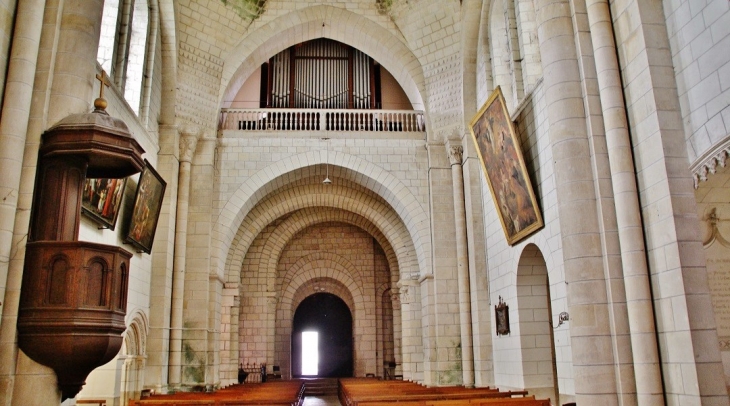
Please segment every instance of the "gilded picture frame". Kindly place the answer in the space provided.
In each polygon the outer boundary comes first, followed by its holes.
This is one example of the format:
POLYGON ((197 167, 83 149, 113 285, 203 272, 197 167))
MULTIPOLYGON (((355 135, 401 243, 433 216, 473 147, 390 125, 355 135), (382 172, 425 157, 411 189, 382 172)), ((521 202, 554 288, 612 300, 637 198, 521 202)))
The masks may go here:
POLYGON ((119 179, 99 178, 86 178, 83 191, 81 208, 82 213, 100 225, 100 228, 107 228, 114 231, 120 209, 126 183, 126 178, 119 179))
POLYGON ((518 139, 508 113, 501 90, 498 86, 472 120, 469 127, 498 215, 508 244, 513 245, 529 235, 543 227, 544 223, 526 167, 518 139))
POLYGON ((150 253, 151 251, 158 220, 166 187, 166 183, 162 178, 154 169, 146 159, 145 166, 140 176, 138 186, 135 194, 133 210, 130 218, 129 225, 125 238, 125 242, 131 244, 141 252, 150 253))

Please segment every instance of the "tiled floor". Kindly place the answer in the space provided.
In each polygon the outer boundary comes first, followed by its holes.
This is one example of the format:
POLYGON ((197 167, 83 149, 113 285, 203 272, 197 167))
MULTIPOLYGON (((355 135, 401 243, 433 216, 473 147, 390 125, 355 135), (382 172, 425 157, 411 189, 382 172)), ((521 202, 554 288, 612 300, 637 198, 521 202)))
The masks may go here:
POLYGON ((303 406, 341 406, 337 396, 334 395, 330 396, 306 396, 303 403, 303 406))

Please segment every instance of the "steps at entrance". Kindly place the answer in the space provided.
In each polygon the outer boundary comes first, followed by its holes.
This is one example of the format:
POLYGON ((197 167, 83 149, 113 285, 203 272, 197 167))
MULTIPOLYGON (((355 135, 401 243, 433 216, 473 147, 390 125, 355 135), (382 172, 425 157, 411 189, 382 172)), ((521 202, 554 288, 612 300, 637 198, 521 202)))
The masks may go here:
POLYGON ((338 391, 338 378, 315 378, 313 379, 305 379, 304 382, 305 389, 304 390, 304 396, 316 396, 337 395, 338 391))

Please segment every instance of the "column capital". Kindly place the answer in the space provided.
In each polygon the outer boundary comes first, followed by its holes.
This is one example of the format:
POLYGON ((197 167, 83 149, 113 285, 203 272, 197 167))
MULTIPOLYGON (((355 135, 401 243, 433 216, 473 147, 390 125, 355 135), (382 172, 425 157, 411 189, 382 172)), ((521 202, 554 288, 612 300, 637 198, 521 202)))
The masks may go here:
POLYGON ((449 145, 447 151, 449 156, 449 160, 451 165, 461 165, 462 161, 463 151, 463 147, 460 145, 449 145))
POLYGON ((179 150, 180 162, 191 162, 195 152, 197 146, 198 138, 198 134, 187 134, 183 133, 181 135, 179 147, 180 151, 179 150))

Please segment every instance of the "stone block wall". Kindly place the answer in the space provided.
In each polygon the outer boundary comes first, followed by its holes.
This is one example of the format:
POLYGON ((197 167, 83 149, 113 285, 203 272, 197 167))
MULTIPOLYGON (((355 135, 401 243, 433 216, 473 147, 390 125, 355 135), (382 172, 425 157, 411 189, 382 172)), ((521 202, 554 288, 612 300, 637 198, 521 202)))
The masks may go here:
MULTIPOLYGON (((402 192, 414 196, 413 204, 428 207, 427 167, 424 140, 414 134, 391 134, 386 138, 354 138, 354 134, 325 134, 334 137, 328 141, 320 139, 316 134, 283 134, 272 138, 272 132, 224 132, 225 139, 218 148, 216 207, 225 206, 239 193, 242 185, 292 157, 298 157, 271 185, 262 185, 257 205, 240 230, 247 230, 256 223, 272 221, 270 227, 251 233, 247 231, 234 241, 228 270, 233 270, 241 264, 240 276, 229 273, 227 285, 240 286, 240 301, 243 305, 239 327, 232 318, 230 328, 223 322, 223 330, 240 333, 240 337, 229 335, 231 342, 222 344, 231 351, 222 355, 232 366, 238 356, 236 346, 240 344, 241 354, 246 361, 277 363, 282 366, 282 373, 290 373, 282 361, 290 351, 287 333, 277 333, 274 338, 274 331, 285 331, 295 308, 281 309, 282 300, 290 302, 297 295, 285 291, 292 282, 275 282, 277 273, 281 275, 296 263, 287 265, 281 262, 291 256, 293 261, 302 255, 286 254, 296 247, 305 247, 316 239, 291 235, 321 217, 356 225, 347 227, 347 238, 339 243, 352 252, 342 257, 348 258, 370 245, 371 252, 365 256, 348 260, 356 268, 374 266, 372 250, 373 238, 384 242, 382 233, 396 225, 388 219, 390 209, 374 193, 352 183, 355 179, 350 171, 341 165, 355 157, 371 163, 359 169, 362 177, 379 176, 384 169, 406 187, 402 192), (331 208, 306 209, 305 193, 330 193, 357 202, 359 214, 342 211, 338 213, 331 208), (315 165, 304 160, 312 151, 324 160, 315 165), (327 186, 320 185, 327 169, 334 184, 327 186), (349 240, 358 226, 367 232, 359 232, 360 240, 349 240), (370 206, 369 199, 380 202, 381 208, 370 206), (290 239, 293 245, 284 251, 282 244, 290 239), (285 192, 286 203, 275 196, 285 192), (273 221, 287 212, 296 214, 273 221), (372 222, 381 224, 377 230, 372 222), (250 276, 255 269, 258 276, 250 276), (283 231, 271 232, 278 227, 283 231)), ((356 312, 356 340, 364 344, 355 364, 355 373, 360 376, 369 373, 382 374, 382 360, 378 366, 376 334, 381 323, 377 318, 375 275, 371 275, 368 283, 348 286, 351 291, 366 289, 367 295, 359 294, 363 309, 356 312)), ((397 267, 405 265, 409 273, 415 270, 412 265, 393 262, 393 247, 384 247, 390 274, 379 278, 380 283, 390 287, 400 279, 397 267)), ((421 335, 419 328, 404 325, 403 329, 421 335)), ((300 282, 315 275, 297 275, 300 282)), ((233 315, 231 308, 223 314, 224 319, 233 315)), ((395 325, 393 331, 400 331, 400 325, 395 325)), ((223 298, 226 303, 235 298, 223 298)), ((319 272, 315 266, 310 272, 319 272)))
MULTIPOLYGON (((517 267, 523 251, 528 244, 535 244, 546 261, 553 317, 567 309, 565 281, 562 265, 562 245, 558 220, 556 191, 554 185, 550 143, 547 132, 548 126, 546 114, 543 88, 539 84, 527 98, 524 107, 514 118, 517 124, 515 129, 517 133, 528 170, 533 176, 531 180, 545 224, 544 228, 511 247, 507 243, 486 178, 482 177, 482 190, 489 282, 491 312, 501 296, 509 306, 512 334, 508 336, 497 336, 493 325, 491 330, 493 345, 494 369, 500 371, 495 377, 495 384, 501 387, 525 388, 524 376, 529 372, 524 370, 524 362, 531 362, 520 341, 520 319, 521 309, 519 303, 520 294, 517 290, 517 267)), ((569 333, 567 327, 556 331, 554 341, 558 374, 559 393, 574 394, 574 388, 569 333)))
POLYGON ((689 162, 693 163, 730 135, 730 51, 730 3, 722 0, 667 0, 662 3, 669 42, 687 147, 689 162))

